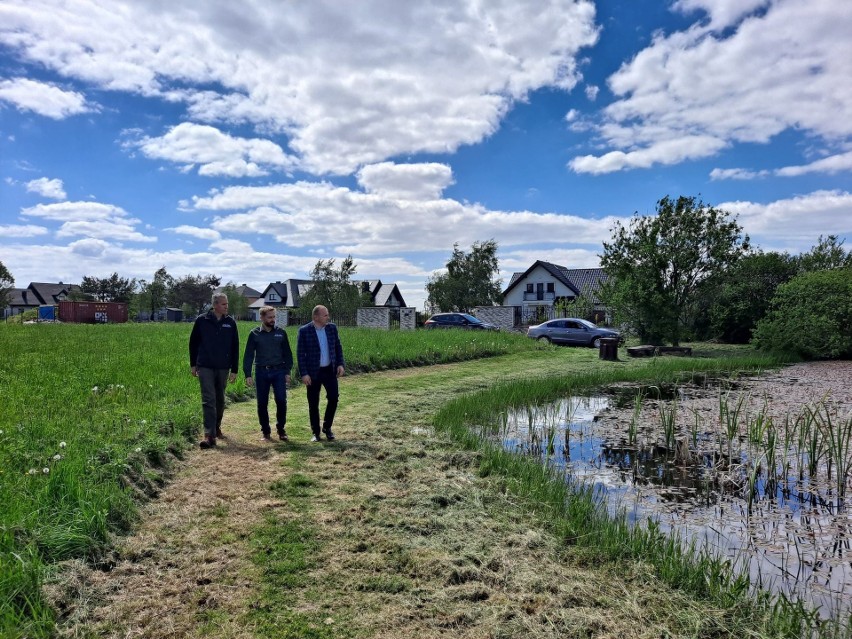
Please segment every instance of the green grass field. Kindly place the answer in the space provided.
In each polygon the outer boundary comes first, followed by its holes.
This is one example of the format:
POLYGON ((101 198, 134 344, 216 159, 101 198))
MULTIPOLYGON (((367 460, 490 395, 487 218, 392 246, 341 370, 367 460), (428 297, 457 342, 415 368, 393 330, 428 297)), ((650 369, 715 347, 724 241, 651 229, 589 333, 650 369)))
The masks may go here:
MULTIPOLYGON (((172 462, 200 432, 201 414, 197 381, 189 374, 188 343, 191 323, 177 324, 68 325, 52 324, 0 324, 0 383, 4 410, 0 412, 0 594, 0 627, 9 632, 16 628, 34 636, 49 634, 53 617, 40 598, 40 585, 46 567, 60 560, 79 557, 95 560, 108 549, 110 534, 126 532, 137 516, 137 504, 165 481, 172 462)), ((524 336, 502 333, 479 335, 450 331, 386 332, 368 329, 341 329, 348 369, 354 372, 444 363, 540 348, 524 336)), ((242 375, 228 391, 233 400, 247 397, 242 375)), ((254 323, 240 323, 242 345, 254 323)), ((295 352, 296 328, 287 329, 295 352)))
MULTIPOLYGON (((196 380, 189 375, 187 345, 191 324, 149 325, 0 325, 0 383, 4 409, 0 419, 0 636, 49 637, 54 629, 54 612, 43 598, 41 585, 58 561, 79 557, 95 564, 110 551, 112 535, 126 533, 137 519, 139 503, 157 493, 201 430, 200 400, 196 380)), ((451 429, 461 446, 479 447, 483 444, 468 436, 465 424, 487 419, 509 403, 543 400, 568 390, 621 379, 661 379, 694 369, 760 368, 778 363, 738 349, 696 349, 696 359, 630 360, 615 364, 602 362, 588 349, 563 349, 538 344, 520 335, 500 333, 482 335, 458 331, 387 332, 365 329, 341 329, 349 372, 366 372, 417 366, 425 367, 404 382, 376 380, 377 388, 371 388, 371 375, 349 389, 348 410, 365 412, 385 405, 375 397, 394 402, 393 392, 427 394, 436 426, 451 429), (488 366, 462 365, 458 371, 431 366, 497 356, 488 366), (495 384, 507 365, 515 378, 495 384), (481 369, 482 380, 470 374, 481 369)), ((564 489, 528 465, 486 449, 480 472, 504 475, 521 497, 539 504, 540 513, 566 541, 577 537, 577 526, 592 525, 586 504, 566 500, 564 489), (564 509, 574 507, 574 518, 564 509)), ((700 584, 693 589, 699 595, 703 566, 682 561, 673 549, 649 556, 652 539, 635 541, 617 521, 603 539, 632 558, 648 555, 652 564, 669 562, 660 568, 676 571, 674 582, 700 584)), ((248 397, 241 377, 229 392, 234 400, 248 397)), ((253 324, 241 323, 240 332, 243 344, 253 324)), ((295 347, 295 329, 288 329, 291 345, 295 347)))

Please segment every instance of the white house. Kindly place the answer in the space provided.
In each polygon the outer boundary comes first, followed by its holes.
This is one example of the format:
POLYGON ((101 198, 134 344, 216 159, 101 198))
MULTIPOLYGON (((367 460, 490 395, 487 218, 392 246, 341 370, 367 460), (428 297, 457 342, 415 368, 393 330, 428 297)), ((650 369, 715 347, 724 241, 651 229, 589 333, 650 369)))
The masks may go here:
POLYGON ((503 292, 503 305, 519 307, 523 321, 535 321, 554 317, 554 306, 561 301, 571 301, 583 294, 592 297, 599 320, 604 318, 605 309, 597 295, 602 284, 608 278, 602 268, 587 269, 571 269, 541 260, 537 261, 525 271, 513 274, 507 287, 503 292))

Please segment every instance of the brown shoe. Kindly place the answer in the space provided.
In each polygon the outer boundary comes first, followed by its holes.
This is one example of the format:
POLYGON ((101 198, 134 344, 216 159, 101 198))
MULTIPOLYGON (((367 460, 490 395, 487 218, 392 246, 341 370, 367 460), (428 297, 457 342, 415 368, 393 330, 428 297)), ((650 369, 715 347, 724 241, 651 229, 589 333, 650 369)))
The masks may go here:
POLYGON ((208 449, 216 447, 216 437, 205 436, 205 438, 199 443, 200 449, 208 449))
POLYGON ((226 439, 226 437, 223 433, 221 429, 222 428, 217 428, 216 435, 217 438, 226 439))
POLYGON ((278 431, 278 436, 280 441, 284 442, 288 442, 289 440, 285 429, 282 429, 278 431))

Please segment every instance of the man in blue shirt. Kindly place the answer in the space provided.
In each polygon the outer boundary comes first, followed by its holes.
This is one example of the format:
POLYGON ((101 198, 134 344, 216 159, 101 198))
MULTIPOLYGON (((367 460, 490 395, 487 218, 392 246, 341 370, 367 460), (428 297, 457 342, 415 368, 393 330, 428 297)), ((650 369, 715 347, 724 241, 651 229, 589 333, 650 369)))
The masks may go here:
POLYGON ((276 327, 276 310, 270 306, 263 306, 260 310, 261 325, 253 329, 249 334, 243 359, 243 368, 247 386, 255 386, 257 391, 257 412, 264 441, 271 441, 271 432, 268 408, 269 390, 272 389, 276 406, 276 428, 279 440, 288 442, 285 426, 286 422, 287 404, 286 390, 291 380, 290 373, 293 363, 292 353, 287 335, 283 328, 276 327), (252 375, 252 366, 256 358, 256 368, 254 379, 252 375))
POLYGON ((320 389, 325 386, 327 403, 322 424, 322 432, 330 442, 336 438, 331 430, 339 398, 338 378, 345 373, 343 353, 336 325, 329 322, 329 311, 324 305, 317 305, 312 312, 312 321, 300 327, 297 342, 297 359, 302 382, 306 385, 310 424, 313 436, 311 441, 318 442, 321 438, 319 411, 320 389))

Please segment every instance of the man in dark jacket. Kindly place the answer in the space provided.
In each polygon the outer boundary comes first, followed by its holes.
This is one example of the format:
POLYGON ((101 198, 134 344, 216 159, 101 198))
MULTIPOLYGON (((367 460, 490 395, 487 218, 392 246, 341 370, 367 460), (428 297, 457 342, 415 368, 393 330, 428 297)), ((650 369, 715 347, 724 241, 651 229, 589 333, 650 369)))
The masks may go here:
POLYGON ((235 382, 238 366, 238 357, 239 342, 237 325, 234 319, 228 315, 228 297, 223 293, 215 293, 212 297, 212 308, 208 313, 197 316, 190 336, 189 347, 191 374, 200 380, 205 437, 200 443, 202 450, 216 447, 216 437, 224 437, 221 430, 221 425, 224 412, 226 384, 235 382))
POLYGON ((325 386, 327 403, 322 424, 322 431, 330 442, 335 439, 332 429, 332 425, 339 399, 338 378, 344 374, 344 357, 336 325, 329 322, 329 314, 326 306, 318 305, 312 310, 312 321, 300 327, 297 342, 297 354, 299 373, 307 391, 310 424, 313 434, 312 441, 319 442, 321 437, 319 414, 320 390, 325 386))
POLYGON ((247 386, 256 386, 257 410, 264 441, 271 441, 271 432, 268 405, 270 386, 272 389, 276 406, 276 429, 280 441, 288 441, 285 426, 286 422, 287 402, 286 390, 291 380, 290 372, 293 365, 293 359, 288 337, 284 329, 276 327, 276 310, 270 306, 263 306, 260 310, 261 325, 253 329, 249 334, 243 358, 243 369, 247 386), (252 377, 252 366, 256 359, 255 377, 252 377))

